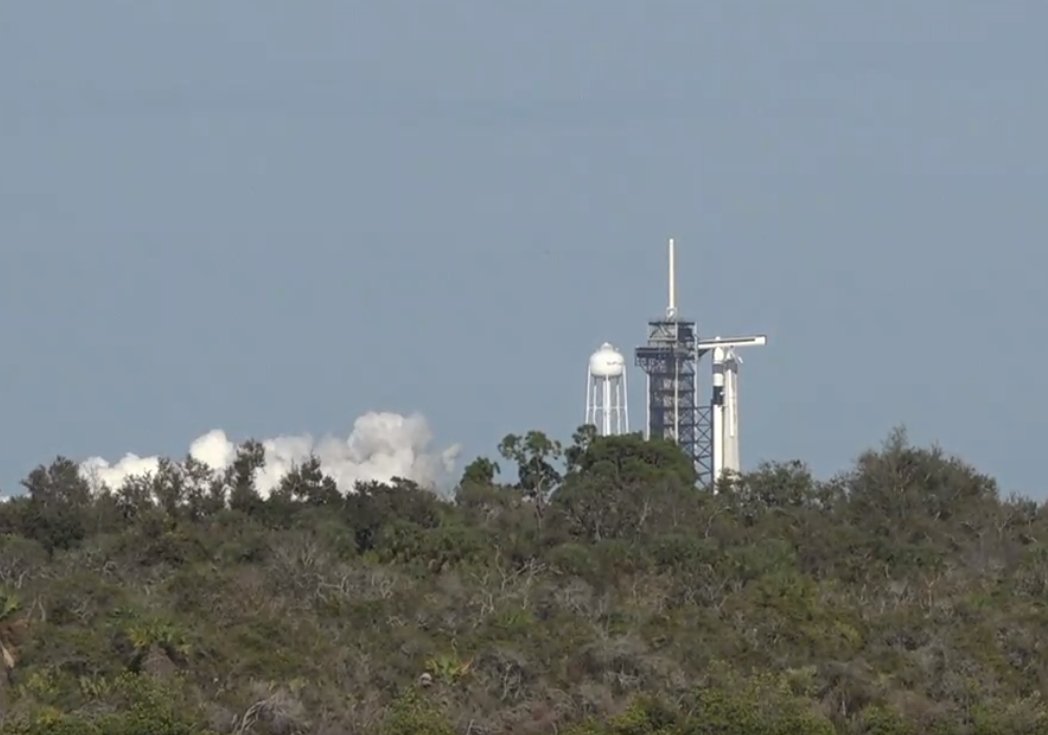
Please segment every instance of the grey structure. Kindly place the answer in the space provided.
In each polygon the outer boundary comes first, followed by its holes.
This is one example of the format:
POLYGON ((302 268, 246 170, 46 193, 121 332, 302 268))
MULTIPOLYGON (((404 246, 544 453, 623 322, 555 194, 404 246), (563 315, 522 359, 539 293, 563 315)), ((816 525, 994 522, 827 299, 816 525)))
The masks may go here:
POLYGON ((711 410, 710 405, 699 405, 697 371, 699 359, 707 350, 699 347, 695 322, 679 319, 675 315, 675 308, 670 308, 665 319, 649 321, 648 343, 635 349, 636 364, 647 374, 646 402, 647 406, 646 438, 664 438, 675 442, 693 461, 700 485, 710 487, 713 481, 713 456, 711 410))

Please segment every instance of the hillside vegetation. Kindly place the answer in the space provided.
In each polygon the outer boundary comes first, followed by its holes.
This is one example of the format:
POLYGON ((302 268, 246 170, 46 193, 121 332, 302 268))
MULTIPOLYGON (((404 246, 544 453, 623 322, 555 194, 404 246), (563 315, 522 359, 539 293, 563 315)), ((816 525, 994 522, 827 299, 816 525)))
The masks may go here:
POLYGON ((60 457, 25 479, 26 494, 0 507, 0 735, 435 734, 806 735, 829 733, 1021 735, 1048 732, 1046 634, 1048 630, 1048 520, 1044 507, 1025 499, 999 497, 994 481, 935 449, 912 447, 899 431, 838 478, 819 482, 799 463, 770 464, 725 484, 717 494, 696 490, 690 462, 671 444, 630 437, 597 438, 585 427, 565 447, 538 432, 505 438, 498 462, 480 458, 467 468, 452 498, 443 498, 403 480, 338 489, 314 461, 292 471, 273 495, 261 499, 252 480, 264 454, 256 441, 242 444, 235 465, 220 474, 188 458, 111 491, 92 493, 71 461, 60 457))

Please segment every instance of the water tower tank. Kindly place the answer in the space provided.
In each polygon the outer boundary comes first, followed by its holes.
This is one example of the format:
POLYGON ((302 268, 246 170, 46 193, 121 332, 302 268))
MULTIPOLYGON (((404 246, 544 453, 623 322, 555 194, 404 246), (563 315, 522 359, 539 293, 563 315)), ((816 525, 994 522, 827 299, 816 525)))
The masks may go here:
POLYGON ((619 352, 609 343, 604 342, 598 350, 591 355, 589 362, 589 368, 591 376, 603 378, 620 377, 625 371, 625 361, 623 355, 619 352))

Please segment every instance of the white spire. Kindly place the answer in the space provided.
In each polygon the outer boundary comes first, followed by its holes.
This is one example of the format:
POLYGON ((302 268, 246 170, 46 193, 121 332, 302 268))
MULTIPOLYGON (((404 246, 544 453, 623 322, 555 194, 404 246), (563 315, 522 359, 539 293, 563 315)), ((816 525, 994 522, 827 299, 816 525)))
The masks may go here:
POLYGON ((668 305, 666 312, 668 319, 675 319, 677 314, 676 293, 676 277, 675 254, 675 243, 673 237, 668 240, 669 270, 668 278, 669 282, 668 305))

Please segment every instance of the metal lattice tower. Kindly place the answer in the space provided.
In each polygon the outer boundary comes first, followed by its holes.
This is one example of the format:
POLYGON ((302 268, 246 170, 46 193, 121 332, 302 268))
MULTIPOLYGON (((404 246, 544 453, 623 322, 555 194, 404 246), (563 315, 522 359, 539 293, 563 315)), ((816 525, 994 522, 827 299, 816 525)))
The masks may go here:
POLYGON ((674 319, 650 321, 648 343, 636 349, 636 364, 647 374, 647 418, 646 437, 666 438, 677 444, 693 461, 700 485, 709 484, 713 476, 712 457, 712 428, 709 406, 698 405, 698 380, 697 369, 700 353, 697 347, 695 322, 674 319))
POLYGON ((699 359, 705 350, 700 350, 695 323, 678 317, 676 305, 675 258, 674 240, 669 239, 669 302, 665 319, 649 321, 648 342, 635 351, 636 364, 646 373, 646 438, 658 437, 673 440, 692 460, 701 485, 711 485, 713 477, 712 427, 710 406, 699 406, 697 370, 699 359))

